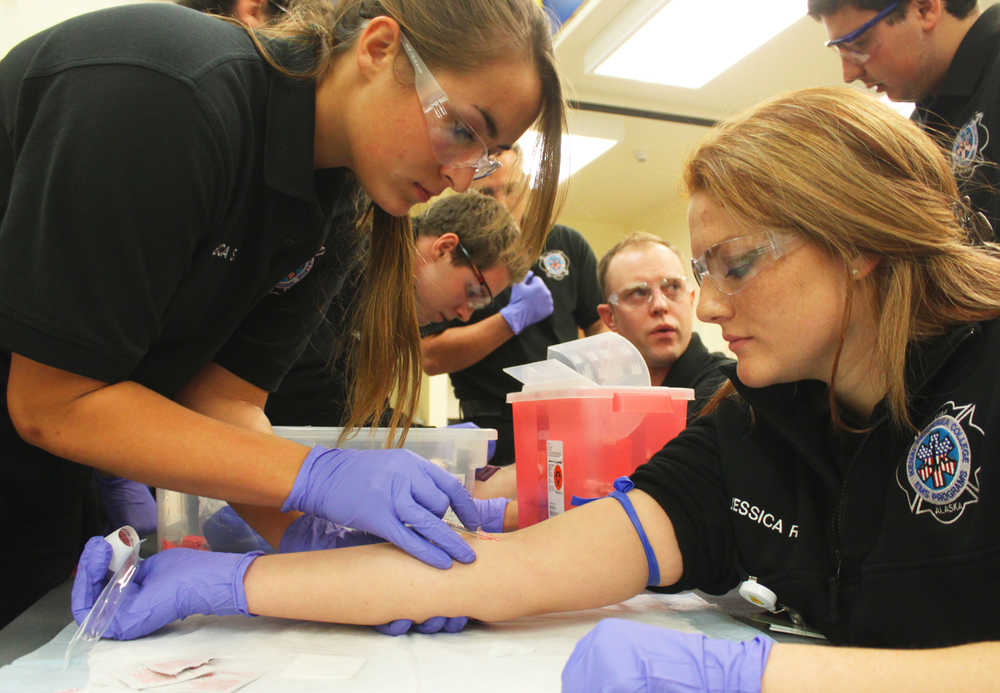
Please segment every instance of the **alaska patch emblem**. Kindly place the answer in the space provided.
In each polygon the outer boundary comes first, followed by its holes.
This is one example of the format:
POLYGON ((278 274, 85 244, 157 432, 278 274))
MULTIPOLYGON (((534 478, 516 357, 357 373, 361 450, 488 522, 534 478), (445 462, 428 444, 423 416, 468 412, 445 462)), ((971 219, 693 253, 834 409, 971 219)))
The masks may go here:
POLYGON ((969 504, 977 503, 979 498, 979 468, 973 469, 971 449, 967 430, 982 437, 986 433, 972 421, 975 405, 956 406, 953 402, 948 402, 945 410, 917 435, 910 449, 904 466, 897 471, 897 483, 906 495, 911 511, 914 515, 928 514, 942 524, 952 524, 960 518, 969 504))
POLYGON ((560 280, 569 275, 569 259, 563 251, 559 250, 548 250, 539 259, 539 264, 548 277, 554 280, 560 280))
POLYGON ((953 168, 958 173, 968 174, 984 162, 983 151, 989 142, 989 131, 982 122, 983 112, 977 112, 958 132, 953 142, 952 151, 953 168))

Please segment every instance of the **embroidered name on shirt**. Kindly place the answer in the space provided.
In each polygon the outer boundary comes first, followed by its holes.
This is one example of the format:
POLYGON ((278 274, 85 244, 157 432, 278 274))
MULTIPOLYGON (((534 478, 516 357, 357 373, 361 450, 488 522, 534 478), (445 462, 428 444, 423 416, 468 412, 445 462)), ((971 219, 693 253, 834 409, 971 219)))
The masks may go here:
POLYGON ((238 253, 239 249, 224 243, 220 243, 211 253, 212 257, 219 258, 231 262, 235 261, 238 253))
MULTIPOLYGON (((730 510, 740 516, 745 517, 751 521, 784 536, 784 520, 763 508, 752 504, 748 501, 733 496, 730 510)), ((797 538, 799 534, 798 524, 790 524, 788 531, 787 538, 797 538)))

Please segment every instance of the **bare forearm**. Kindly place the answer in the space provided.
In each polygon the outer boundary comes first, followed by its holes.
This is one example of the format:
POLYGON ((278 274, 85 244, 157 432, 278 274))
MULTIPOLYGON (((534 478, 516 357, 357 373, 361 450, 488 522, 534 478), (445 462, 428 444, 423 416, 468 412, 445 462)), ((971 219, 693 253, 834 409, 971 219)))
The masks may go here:
POLYGON ((763 693, 842 693, 848 691, 859 693, 882 693, 886 691, 907 691, 911 693, 939 693, 944 690, 963 691, 1000 690, 995 671, 1000 658, 1000 642, 987 642, 930 650, 885 650, 781 644, 776 644, 770 654, 763 679, 763 693))
POLYGON ((470 565, 455 564, 443 572, 419 562, 388 544, 307 553, 265 556, 253 562, 245 581, 249 609, 254 614, 291 618, 370 625, 405 618, 420 622, 434 616, 469 616, 486 621, 507 620, 534 613, 580 609, 615 603, 642 591, 648 572, 645 556, 625 514, 614 500, 593 503, 532 527, 491 540, 470 540, 478 559, 470 565))
POLYGON ((274 507, 280 506, 290 491, 308 448, 297 443, 220 421, 188 409, 136 383, 124 382, 94 390, 68 403, 55 414, 56 425, 45 428, 37 444, 53 454, 121 476, 155 486, 234 501, 274 507))
POLYGON ((422 364, 425 372, 430 375, 455 372, 466 368, 480 361, 515 335, 502 315, 497 313, 481 321, 468 325, 450 328, 440 334, 424 337, 421 341, 422 364))

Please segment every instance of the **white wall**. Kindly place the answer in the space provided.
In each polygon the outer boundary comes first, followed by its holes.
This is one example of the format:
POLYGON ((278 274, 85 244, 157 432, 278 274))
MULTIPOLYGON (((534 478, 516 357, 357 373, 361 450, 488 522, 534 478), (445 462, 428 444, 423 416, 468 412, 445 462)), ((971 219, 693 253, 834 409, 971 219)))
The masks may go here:
POLYGON ((0 55, 5 55, 16 43, 37 32, 72 16, 112 6, 134 4, 135 0, 69 0, 0 0, 0 55))

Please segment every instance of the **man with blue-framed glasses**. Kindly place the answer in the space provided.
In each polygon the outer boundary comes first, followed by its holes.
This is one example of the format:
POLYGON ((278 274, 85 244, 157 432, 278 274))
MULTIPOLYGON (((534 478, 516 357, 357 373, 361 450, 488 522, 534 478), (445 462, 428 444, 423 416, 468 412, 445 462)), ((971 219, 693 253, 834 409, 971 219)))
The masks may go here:
POLYGON ((995 230, 1000 231, 1000 171, 994 162, 1000 160, 1000 79, 1000 6, 981 12, 977 0, 808 0, 808 13, 823 22, 830 38, 825 44, 836 52, 841 63, 845 82, 858 81, 896 101, 916 101, 913 119, 951 150, 956 177, 975 205, 987 214, 995 230))

